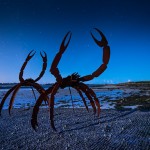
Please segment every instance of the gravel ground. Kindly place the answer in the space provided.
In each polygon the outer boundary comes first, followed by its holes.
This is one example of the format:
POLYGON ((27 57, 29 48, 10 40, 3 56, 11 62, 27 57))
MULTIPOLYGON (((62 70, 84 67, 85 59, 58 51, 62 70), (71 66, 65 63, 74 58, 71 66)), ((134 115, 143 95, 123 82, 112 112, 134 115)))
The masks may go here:
POLYGON ((78 150, 76 149, 85 150, 96 150, 100 149, 109 150, 115 149, 113 150, 150 150, 150 112, 143 112, 135 110, 126 111, 106 110, 102 110, 100 118, 93 115, 92 110, 88 113, 85 109, 75 109, 74 113, 72 109, 66 108, 62 109, 55 109, 55 124, 57 132, 53 131, 49 123, 49 111, 45 108, 41 108, 39 114, 38 123, 39 121, 39 127, 36 133, 31 127, 30 121, 32 109, 27 110, 21 109, 13 109, 10 117, 7 110, 2 110, 2 117, 0 117, 0 149, 8 150, 27 149, 35 150, 40 149, 51 149, 62 150, 71 149, 78 150))

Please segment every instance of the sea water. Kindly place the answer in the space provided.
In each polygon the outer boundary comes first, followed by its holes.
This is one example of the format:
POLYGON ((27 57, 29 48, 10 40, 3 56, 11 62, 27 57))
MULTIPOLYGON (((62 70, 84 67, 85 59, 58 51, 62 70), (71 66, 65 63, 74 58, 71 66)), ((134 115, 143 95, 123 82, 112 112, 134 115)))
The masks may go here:
MULTIPOLYGON (((131 89, 118 89, 100 88, 95 88, 93 89, 96 94, 96 95, 100 102, 102 110, 103 109, 107 109, 114 108, 114 105, 112 105, 111 101, 116 100, 122 99, 129 96, 134 94, 138 94, 139 90, 131 89)), ((75 89, 71 88, 71 93, 70 95, 69 88, 64 88, 66 89, 59 89, 55 96, 55 107, 59 107, 72 108, 72 107, 79 108, 84 107, 84 104, 81 97, 79 95, 75 89)), ((34 106, 39 96, 39 93, 35 90, 34 90, 36 97, 34 97, 33 93, 31 89, 32 88, 20 88, 20 89, 16 95, 13 106, 13 108, 25 108, 34 106)), ((4 104, 3 109, 8 109, 10 100, 12 95, 12 93, 11 93, 6 100, 4 104)), ((7 88, 2 88, 4 89, 0 89, 0 102, 4 96, 9 89, 7 88)), ((83 95, 86 101, 88 106, 90 107, 90 102, 87 98, 85 94, 83 92, 83 95)), ((49 107, 43 103, 42 106, 43 107, 49 107)), ((47 87, 44 88, 47 89, 47 87)), ((49 96, 50 98, 50 95, 49 96)))

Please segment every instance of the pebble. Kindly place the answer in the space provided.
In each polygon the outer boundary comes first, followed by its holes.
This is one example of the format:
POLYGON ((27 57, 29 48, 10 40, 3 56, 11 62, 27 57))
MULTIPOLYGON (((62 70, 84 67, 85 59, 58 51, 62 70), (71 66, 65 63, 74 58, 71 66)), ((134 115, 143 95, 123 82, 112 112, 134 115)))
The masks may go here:
POLYGON ((103 110, 102 109, 100 118, 93 117, 93 112, 91 108, 89 113, 84 109, 75 109, 75 115, 72 109, 68 108, 68 109, 63 108, 55 109, 55 114, 61 114, 55 116, 55 124, 57 132, 53 131, 50 125, 49 120, 49 114, 46 109, 42 108, 39 113, 38 118, 39 127, 36 133, 32 128, 30 122, 32 111, 31 109, 25 111, 21 111, 21 109, 13 109, 12 111, 13 113, 11 117, 8 114, 8 110, 2 110, 3 117, 0 118, 0 149, 9 149, 13 150, 17 149, 21 150, 32 149, 55 149, 59 150, 64 149, 71 149, 75 150, 77 149, 82 150, 87 149, 103 149, 108 150, 125 148, 123 149, 144 150, 150 150, 150 122, 149 115, 150 117, 150 112, 130 111, 103 110))

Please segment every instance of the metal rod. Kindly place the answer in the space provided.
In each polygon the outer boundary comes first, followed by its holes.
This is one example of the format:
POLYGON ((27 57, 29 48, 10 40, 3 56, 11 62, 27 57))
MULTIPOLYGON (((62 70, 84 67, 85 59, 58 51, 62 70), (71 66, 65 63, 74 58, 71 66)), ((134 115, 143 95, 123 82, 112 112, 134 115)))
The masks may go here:
POLYGON ((72 96, 70 87, 69 85, 69 90, 71 98, 73 110, 74 112, 74 105, 72 96))
POLYGON ((31 87, 35 100, 36 102, 36 97, 33 87, 31 87))

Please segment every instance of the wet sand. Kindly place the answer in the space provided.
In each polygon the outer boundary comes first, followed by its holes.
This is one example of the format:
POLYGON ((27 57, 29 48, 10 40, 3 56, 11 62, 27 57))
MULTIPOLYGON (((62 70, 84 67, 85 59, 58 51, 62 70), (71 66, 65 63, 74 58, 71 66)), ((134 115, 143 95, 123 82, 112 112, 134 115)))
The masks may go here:
POLYGON ((101 149, 110 150, 114 149, 115 150, 150 150, 150 111, 146 112, 137 110, 120 111, 114 110, 102 110, 101 113, 100 118, 94 116, 92 110, 88 113, 86 110, 81 108, 75 109, 74 113, 72 109, 66 108, 55 108, 55 124, 57 132, 53 131, 50 126, 49 119, 49 111, 45 108, 41 108, 39 114, 38 121, 39 127, 36 133, 31 127, 30 121, 32 112, 32 107, 28 110, 22 109, 13 109, 11 117, 8 114, 8 110, 2 110, 2 117, 0 117, 0 148, 5 150, 9 149, 13 150, 20 149, 24 150, 31 149, 53 149, 62 150, 71 149, 78 150, 76 149, 85 150, 96 150, 101 149))

